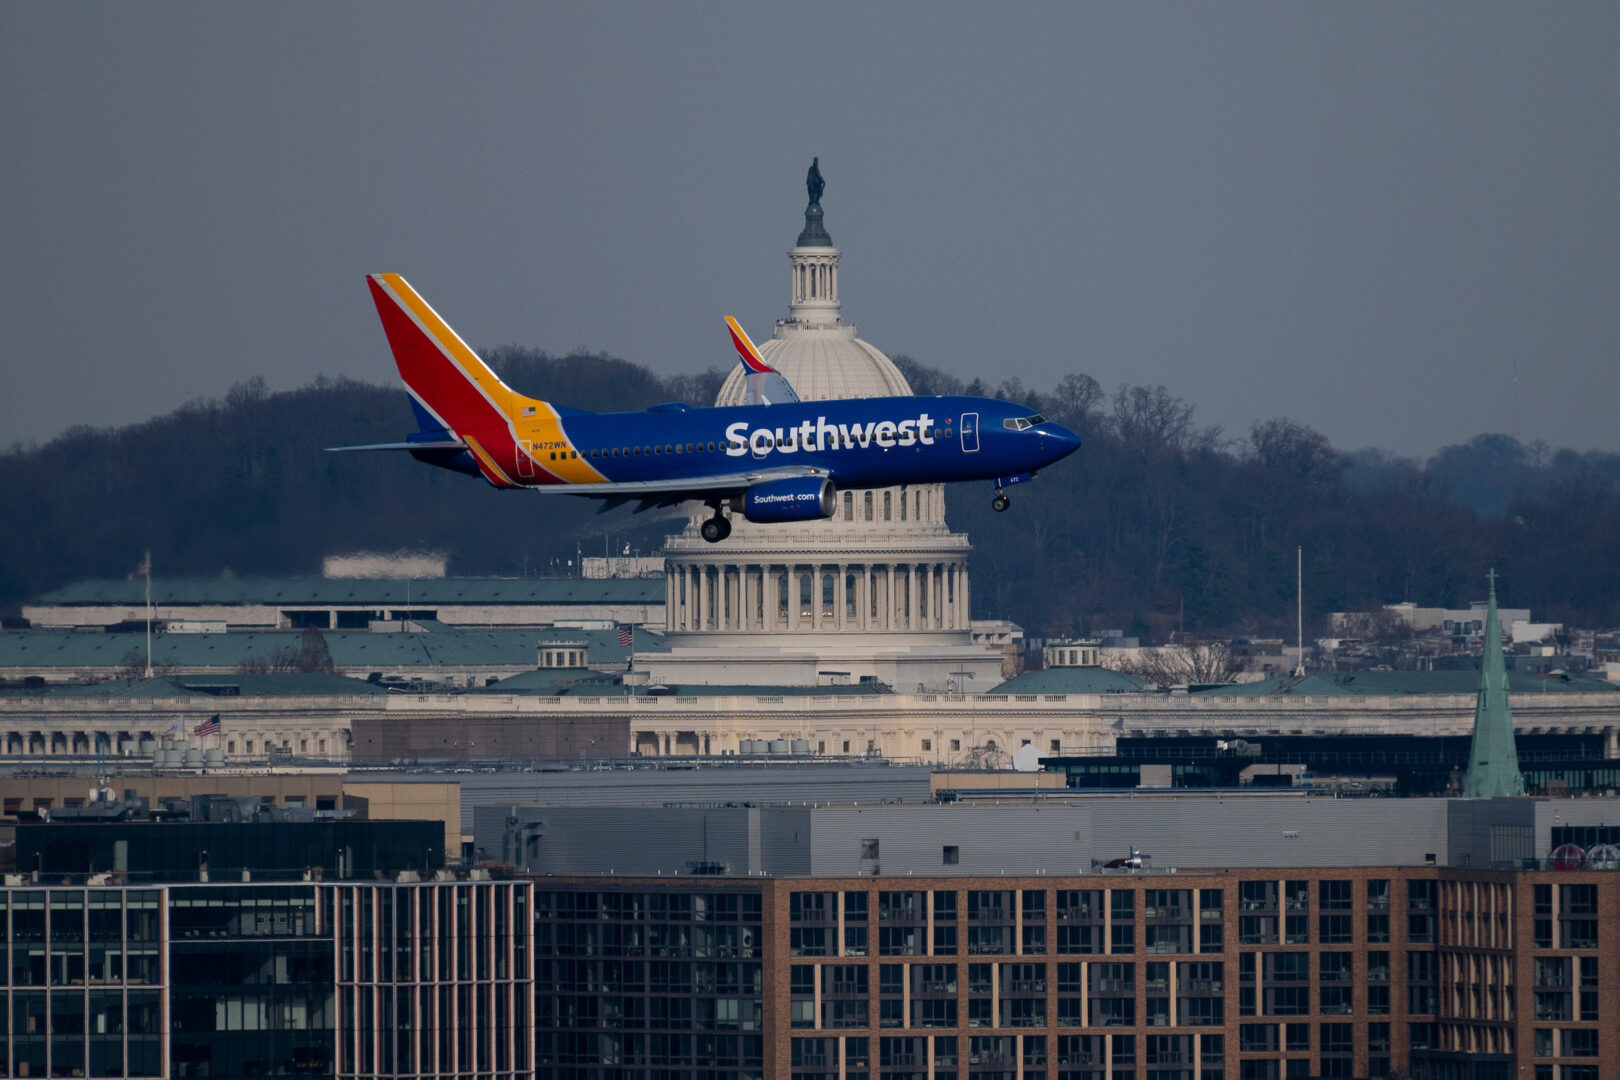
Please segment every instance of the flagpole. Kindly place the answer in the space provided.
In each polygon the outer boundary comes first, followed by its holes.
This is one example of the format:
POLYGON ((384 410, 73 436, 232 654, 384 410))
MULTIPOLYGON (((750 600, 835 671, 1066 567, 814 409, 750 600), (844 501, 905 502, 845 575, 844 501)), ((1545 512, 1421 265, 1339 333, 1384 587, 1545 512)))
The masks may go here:
POLYGON ((152 610, 151 587, 151 564, 150 549, 146 550, 144 563, 145 571, 146 625, 146 662, 144 678, 150 681, 154 676, 152 661, 152 610))

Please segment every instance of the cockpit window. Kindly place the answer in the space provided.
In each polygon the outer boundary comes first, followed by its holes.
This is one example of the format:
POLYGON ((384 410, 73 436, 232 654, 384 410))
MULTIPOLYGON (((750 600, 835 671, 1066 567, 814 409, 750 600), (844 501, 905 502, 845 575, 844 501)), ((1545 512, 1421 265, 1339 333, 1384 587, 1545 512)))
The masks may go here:
POLYGON ((1042 424, 1045 420, 1043 416, 1039 414, 1033 414, 1026 419, 1031 426, 1042 424))
POLYGON ((1027 430, 1031 427, 1045 422, 1043 417, 1037 413, 1027 417, 1008 418, 1003 420, 1004 428, 1017 431, 1027 430))

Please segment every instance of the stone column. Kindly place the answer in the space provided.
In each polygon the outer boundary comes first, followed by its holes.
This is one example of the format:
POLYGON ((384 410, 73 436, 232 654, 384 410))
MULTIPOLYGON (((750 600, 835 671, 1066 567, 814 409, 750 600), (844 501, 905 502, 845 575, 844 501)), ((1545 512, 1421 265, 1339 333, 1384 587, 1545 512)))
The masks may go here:
POLYGON ((888 630, 894 630, 895 610, 894 579, 896 566, 892 563, 886 565, 884 578, 885 606, 883 629, 888 630))
POLYGON ((838 576, 835 588, 835 599, 836 625, 839 631, 845 631, 848 625, 847 610, 848 565, 840 563, 837 570, 838 576))
POLYGON ((737 580, 736 568, 729 565, 722 565, 719 572, 721 576, 722 586, 719 592, 719 618, 722 623, 722 630, 736 630, 737 606, 736 602, 737 580))
POLYGON ((777 624, 780 587, 775 566, 765 564, 762 568, 763 630, 774 631, 778 628, 777 624))
POLYGON ((872 574, 870 562, 862 565, 862 575, 857 590, 857 602, 858 624, 863 631, 870 628, 872 574))
POLYGON ((696 622, 695 629, 699 631, 706 630, 707 570, 706 566, 700 564, 694 567, 696 574, 696 622))
POLYGON ((909 564, 908 573, 908 629, 915 630, 921 629, 921 607, 919 593, 920 568, 919 564, 909 564))
POLYGON ((742 612, 742 629, 746 631, 758 630, 756 612, 757 606, 758 587, 755 583, 755 567, 746 564, 743 568, 742 612))
POLYGON ((798 627, 798 581, 797 568, 794 564, 784 565, 784 585, 786 589, 786 593, 784 610, 786 618, 785 629, 789 631, 796 631, 798 627))
POLYGON ((672 631, 680 631, 685 629, 684 623, 687 607, 687 587, 685 567, 679 564, 667 565, 666 573, 668 580, 666 603, 666 627, 672 631))
POLYGON ((812 583, 810 596, 811 604, 812 628, 818 631, 823 629, 823 576, 825 567, 820 564, 814 564, 811 568, 812 583))

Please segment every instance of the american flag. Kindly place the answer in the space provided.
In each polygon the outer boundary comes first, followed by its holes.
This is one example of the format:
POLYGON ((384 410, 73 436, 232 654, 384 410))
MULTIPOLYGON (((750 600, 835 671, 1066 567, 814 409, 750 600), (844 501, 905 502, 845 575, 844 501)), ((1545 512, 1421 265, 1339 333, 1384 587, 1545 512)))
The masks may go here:
POLYGON ((221 732, 220 714, 215 714, 207 720, 193 727, 193 736, 205 736, 221 732))
POLYGON ((618 630, 618 646, 627 648, 632 646, 633 640, 633 630, 629 627, 620 627, 618 630))

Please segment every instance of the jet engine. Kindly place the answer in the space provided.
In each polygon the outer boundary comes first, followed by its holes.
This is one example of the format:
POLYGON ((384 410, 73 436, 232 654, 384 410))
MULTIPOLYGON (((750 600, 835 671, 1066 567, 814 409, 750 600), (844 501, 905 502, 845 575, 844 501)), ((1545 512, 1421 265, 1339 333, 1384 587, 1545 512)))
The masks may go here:
POLYGON ((774 523, 816 520, 833 517, 836 506, 834 486, 830 480, 822 477, 799 477, 758 483, 746 489, 742 498, 742 511, 747 520, 754 523, 774 523))

